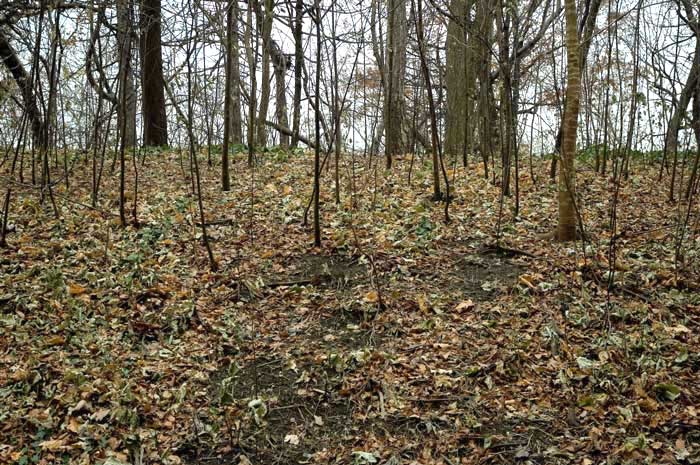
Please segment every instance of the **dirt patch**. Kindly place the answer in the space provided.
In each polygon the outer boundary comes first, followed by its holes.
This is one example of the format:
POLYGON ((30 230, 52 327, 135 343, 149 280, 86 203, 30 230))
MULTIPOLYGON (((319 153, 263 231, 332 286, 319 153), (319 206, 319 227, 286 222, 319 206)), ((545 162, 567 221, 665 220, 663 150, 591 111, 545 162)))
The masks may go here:
POLYGON ((310 339, 320 341, 320 343, 325 349, 358 350, 367 347, 377 347, 381 341, 381 334, 373 325, 369 315, 358 312, 354 312, 337 310, 330 314, 325 316, 320 320, 318 325, 311 332, 310 339))
POLYGON ((419 270, 433 270, 429 273, 422 273, 418 274, 422 282, 438 288, 443 292, 448 291, 460 295, 460 298, 469 298, 475 301, 485 301, 491 298, 499 292, 506 292, 517 280, 520 274, 524 273, 524 267, 516 262, 509 255, 489 251, 482 253, 466 253, 453 261, 442 257, 432 257, 426 262, 420 263, 419 270))
POLYGON ((520 265, 513 263, 510 259, 498 254, 484 254, 480 255, 467 256, 457 261, 453 266, 449 275, 449 282, 452 287, 460 288, 466 295, 476 300, 486 300, 500 290, 507 288, 516 282, 519 275, 524 271, 520 265))
POLYGON ((362 314, 338 310, 325 312, 308 328, 297 335, 292 347, 305 347, 302 351, 278 355, 249 356, 246 361, 229 360, 211 379, 210 396, 223 410, 233 411, 235 419, 226 423, 236 423, 228 453, 205 459, 202 447, 194 448, 187 461, 191 464, 238 463, 240 455, 244 455, 254 464, 281 464, 314 463, 313 454, 336 445, 353 436, 360 425, 352 422, 353 406, 344 387, 345 377, 362 369, 379 337, 362 314), (311 354, 324 354, 321 358, 311 354))
POLYGON ((328 363, 311 363, 297 364, 293 359, 273 358, 260 358, 240 367, 234 364, 219 373, 213 389, 223 405, 234 405, 239 412, 236 450, 231 452, 240 455, 246 455, 252 462, 269 464, 280 463, 288 464, 308 461, 310 455, 334 442, 348 433, 352 411, 350 402, 337 393, 340 378, 328 363))
POLYGON ((522 267, 512 262, 507 258, 492 254, 478 255, 466 257, 455 264, 451 278, 453 285, 461 287, 466 295, 476 300, 486 300, 496 292, 514 284, 523 271, 522 267))
POLYGON ((314 255, 305 255, 296 259, 286 266, 284 272, 275 275, 269 276, 265 280, 268 286, 314 285, 314 286, 340 289, 353 286, 365 281, 367 273, 366 266, 355 259, 337 255, 332 256, 314 255))

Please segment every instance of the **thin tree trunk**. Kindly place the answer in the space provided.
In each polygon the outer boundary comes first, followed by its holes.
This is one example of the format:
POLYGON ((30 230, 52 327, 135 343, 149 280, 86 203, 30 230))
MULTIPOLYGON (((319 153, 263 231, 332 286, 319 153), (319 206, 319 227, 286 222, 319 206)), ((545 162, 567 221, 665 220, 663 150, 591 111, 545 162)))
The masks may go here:
POLYGON ((407 28, 406 9, 406 0, 388 0, 387 5, 388 10, 386 63, 387 82, 384 108, 386 164, 387 169, 391 169, 394 156, 401 154, 403 150, 402 135, 404 104, 404 85, 406 62, 407 28))
POLYGON ((316 44, 316 68, 315 91, 315 143, 316 145, 314 153, 314 195, 313 200, 314 206, 313 210, 314 220, 314 244, 317 248, 321 246, 320 209, 320 117, 320 86, 321 64, 321 17, 320 0, 315 0, 316 44))
POLYGON ((567 68, 567 84, 565 110, 562 128, 561 163, 559 178, 558 197, 559 202, 558 239, 562 241, 571 241, 576 239, 576 230, 575 167, 576 141, 580 100, 580 56, 579 39, 577 29, 576 0, 565 0, 567 68))
POLYGON ((273 0, 263 0, 264 4, 264 10, 259 9, 259 1, 256 1, 259 20, 261 24, 262 40, 262 57, 261 64, 262 68, 260 101, 258 110, 257 129, 257 145, 264 148, 267 144, 267 129, 265 123, 268 111, 271 89, 270 69, 271 55, 270 50, 271 34, 273 18, 273 0))
POLYGON ((230 2, 233 16, 231 26, 232 42, 231 61, 231 97, 230 95, 231 114, 230 118, 231 124, 231 143, 240 145, 243 141, 243 128, 241 105, 241 86, 239 24, 239 18, 238 1, 234 0, 230 2))
POLYGON ((31 129, 34 141, 34 146, 39 148, 45 145, 44 134, 44 121, 37 101, 31 76, 27 73, 16 52, 10 43, 8 38, 3 29, 0 29, 0 59, 12 76, 21 92, 23 104, 31 125, 31 129))
MULTIPOLYGON (((120 66, 118 79, 125 87, 125 115, 126 121, 124 125, 121 120, 122 116, 122 112, 119 113, 118 127, 126 126, 124 136, 127 147, 132 147, 136 145, 136 94, 133 68, 130 63, 123 63, 129 66, 120 66), (126 73, 126 77, 121 75, 126 73)), ((132 0, 117 0, 117 42, 119 51, 126 47, 132 49, 132 37, 133 7, 132 0)), ((129 56, 133 56, 130 52, 129 56)))
POLYGON ((336 1, 332 5, 332 28, 331 32, 332 36, 333 62, 333 72, 334 76, 333 83, 333 107, 334 125, 335 145, 334 188, 335 200, 336 204, 340 204, 340 178, 339 169, 341 153, 341 114, 339 90, 338 47, 336 21, 336 1))
POLYGON ((234 47, 233 43, 235 39, 234 36, 235 8, 236 0, 229 0, 226 10, 226 53, 225 68, 224 105, 224 121, 222 151, 222 169, 221 173, 222 187, 222 191, 230 191, 229 155, 229 144, 232 126, 232 113, 234 109, 232 104, 233 70, 234 47))
POLYGON ((442 199, 442 194, 440 184, 439 166, 441 153, 440 152, 440 145, 435 104, 433 96, 430 74, 427 62, 425 51, 423 23, 422 0, 417 0, 417 38, 421 67, 427 90, 430 116, 431 122, 432 150, 433 197, 433 200, 437 201, 442 199))
MULTIPOLYGON (((291 64, 289 58, 285 55, 281 49, 274 41, 269 41, 271 57, 274 70, 275 80, 275 101, 276 117, 278 124, 287 128, 289 124, 287 115, 286 86, 285 76, 287 71, 291 64)), ((280 146, 284 149, 289 149, 290 141, 289 135, 280 132, 280 146)))
POLYGON ((643 0, 639 0, 636 13, 633 49, 634 58, 633 59, 633 67, 632 96, 630 108, 629 124, 628 129, 625 149, 625 153, 623 161, 623 173, 626 180, 629 176, 629 161, 631 157, 631 152, 636 122, 638 99, 639 63, 639 52, 638 48, 640 31, 639 30, 641 13, 643 4, 643 0))
POLYGON ((303 0, 296 0, 294 11, 295 11, 293 31, 295 50, 294 73, 294 87, 293 106, 292 129, 293 134, 291 142, 292 147, 296 148, 299 142, 301 105, 302 89, 302 74, 303 68, 302 63, 304 59, 303 40, 303 23, 304 5, 303 0))

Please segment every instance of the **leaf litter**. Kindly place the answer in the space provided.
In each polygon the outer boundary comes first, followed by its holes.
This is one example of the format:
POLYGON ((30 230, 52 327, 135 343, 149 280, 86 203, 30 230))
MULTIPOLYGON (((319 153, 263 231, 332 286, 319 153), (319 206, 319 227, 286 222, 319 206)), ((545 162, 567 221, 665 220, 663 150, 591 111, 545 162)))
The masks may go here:
MULTIPOLYGON (((521 177, 521 215, 516 222, 505 208, 499 249, 495 249, 499 192, 475 166, 457 169, 452 224, 443 224, 440 208, 426 200, 430 187, 427 167, 420 167, 409 186, 404 165, 376 181, 373 171, 356 167, 356 192, 336 207, 329 192, 323 192, 324 247, 310 248, 310 231, 300 223, 311 192, 308 157, 295 156, 281 168, 275 159, 263 160, 254 172, 254 197, 250 195, 250 172, 239 162, 232 192, 219 192, 217 168, 204 171, 204 202, 219 272, 208 272, 193 203, 174 152, 147 158, 140 177, 139 228, 120 229, 113 215, 116 180, 106 179, 100 211, 62 200, 60 219, 56 220, 31 190, 20 190, 10 210, 14 228, 0 261, 0 462, 97 464, 336 463, 562 463, 700 463, 700 448, 698 242, 697 228, 687 236, 682 270, 674 269, 673 210, 652 174, 637 174, 621 189, 616 263, 608 264, 608 181, 584 169, 579 178, 589 241, 585 246, 552 243, 537 237, 549 231, 556 209, 554 185, 521 177), (609 300, 605 282, 610 268, 616 270, 609 300)), ((62 197, 89 204, 89 185, 73 183, 70 190, 55 186, 62 197)))

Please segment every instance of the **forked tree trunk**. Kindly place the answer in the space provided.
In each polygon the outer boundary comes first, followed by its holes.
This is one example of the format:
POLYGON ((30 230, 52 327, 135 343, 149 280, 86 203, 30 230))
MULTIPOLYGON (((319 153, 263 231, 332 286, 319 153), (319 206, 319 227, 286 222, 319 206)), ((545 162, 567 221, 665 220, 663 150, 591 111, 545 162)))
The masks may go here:
POLYGON ((682 123, 686 116, 687 109, 695 92, 700 74, 700 41, 696 41, 696 45, 692 65, 688 75, 687 80, 681 92, 679 100, 668 123, 664 146, 664 155, 666 160, 674 160, 673 162, 670 185, 669 200, 674 201, 675 197, 675 190, 677 165, 678 145, 678 136, 682 123))

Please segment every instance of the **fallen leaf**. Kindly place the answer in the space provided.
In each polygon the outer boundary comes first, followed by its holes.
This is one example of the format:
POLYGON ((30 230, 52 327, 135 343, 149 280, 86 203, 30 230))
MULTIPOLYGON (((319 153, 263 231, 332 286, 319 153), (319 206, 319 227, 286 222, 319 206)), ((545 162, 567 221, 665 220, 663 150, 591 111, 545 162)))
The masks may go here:
POLYGON ((681 389, 677 386, 673 384, 669 383, 660 383, 656 385, 655 384, 654 389, 659 395, 668 400, 673 401, 678 398, 681 394, 681 389))
POLYGON ((47 440, 40 443, 40 447, 45 450, 52 451, 57 451, 66 448, 66 439, 55 439, 53 440, 47 440))
POLYGON ((64 344, 66 342, 65 337, 64 337, 60 335, 55 335, 46 339, 46 345, 49 346, 55 346, 64 344))
POLYGON ((72 296, 76 296, 81 295, 87 292, 87 289, 84 287, 74 283, 71 283, 68 287, 69 294, 72 296))
POLYGON ((456 310, 458 311, 462 311, 469 310, 475 307, 475 306, 474 302, 470 299, 463 301, 459 304, 457 305, 456 310))

